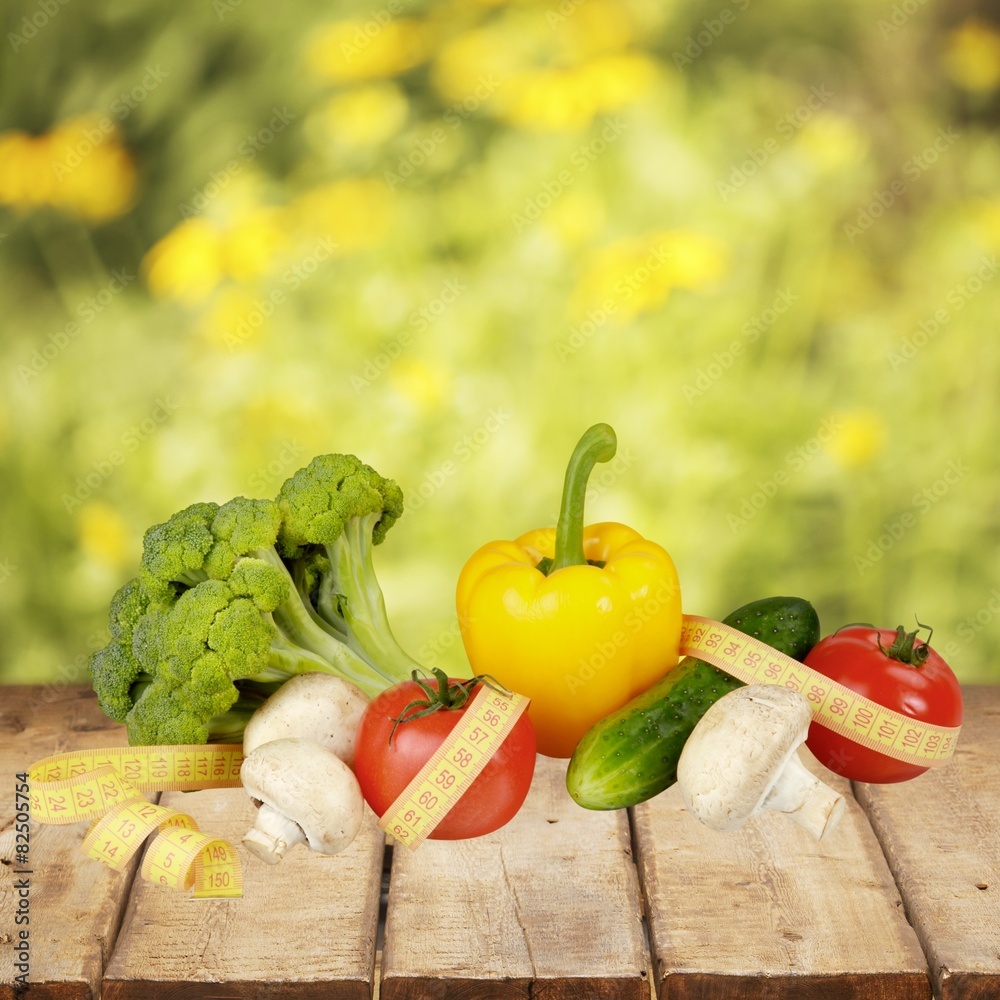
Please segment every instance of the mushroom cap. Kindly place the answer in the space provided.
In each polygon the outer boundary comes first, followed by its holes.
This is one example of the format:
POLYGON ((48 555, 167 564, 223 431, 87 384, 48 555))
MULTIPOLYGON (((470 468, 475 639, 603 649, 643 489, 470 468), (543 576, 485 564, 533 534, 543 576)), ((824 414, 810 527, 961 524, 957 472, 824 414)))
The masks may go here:
POLYGON ((245 754, 249 755, 260 745, 278 739, 297 737, 307 738, 328 748, 348 765, 353 765, 356 738, 361 717, 370 700, 361 690, 341 677, 321 672, 314 672, 294 676, 287 681, 256 710, 245 728, 243 741, 245 754))
POLYGON ((298 738, 285 738, 265 743, 245 757, 241 769, 241 780, 248 795, 270 806, 298 825, 302 830, 311 849, 322 854, 335 854, 345 849, 357 836, 364 814, 364 799, 356 777, 349 767, 330 750, 309 740, 298 738))
POLYGON ((738 688, 726 694, 711 706, 698 723, 685 744, 678 762, 677 777, 685 804, 693 815, 710 828, 722 831, 734 830, 758 810, 787 762, 806 738, 812 718, 809 702, 801 693, 782 686, 758 684, 738 688))

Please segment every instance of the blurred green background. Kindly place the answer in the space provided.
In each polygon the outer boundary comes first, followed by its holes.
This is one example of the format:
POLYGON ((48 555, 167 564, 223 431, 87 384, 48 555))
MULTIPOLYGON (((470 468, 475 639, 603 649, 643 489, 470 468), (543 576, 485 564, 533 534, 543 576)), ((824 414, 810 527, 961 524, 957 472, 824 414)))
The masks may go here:
POLYGON ((352 451, 403 486, 409 510, 378 553, 378 570, 400 640, 429 665, 465 669, 452 601, 459 568, 478 545, 555 521, 565 460, 581 432, 598 419, 617 428, 620 456, 593 479, 587 520, 620 519, 667 547, 679 567, 686 611, 721 616, 750 599, 785 592, 813 600, 827 633, 845 622, 926 623, 962 681, 1000 681, 1000 466, 997 459, 1000 287, 1000 26, 968 3, 685 2, 572 0, 256 4, 246 0, 131 5, 115 0, 17 0, 4 5, 0 68, 0 258, 3 274, 0 421, 0 682, 85 682, 87 656, 106 641, 107 600, 136 571, 143 530, 193 501, 273 495, 286 477, 321 451, 352 451))

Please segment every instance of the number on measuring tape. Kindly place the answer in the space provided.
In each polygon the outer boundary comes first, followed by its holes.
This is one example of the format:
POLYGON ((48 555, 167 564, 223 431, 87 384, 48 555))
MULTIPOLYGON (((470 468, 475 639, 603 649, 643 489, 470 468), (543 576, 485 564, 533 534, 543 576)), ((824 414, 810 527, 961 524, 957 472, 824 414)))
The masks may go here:
POLYGON ((901 760, 913 761, 914 757, 931 766, 945 763, 954 751, 960 727, 936 726, 928 723, 914 724, 914 720, 874 702, 758 640, 722 623, 696 616, 685 615, 681 637, 680 654, 702 659, 748 684, 760 682, 779 684, 802 693, 809 703, 817 722, 861 745, 901 760))
POLYGON ((446 814, 461 797, 499 748, 526 708, 529 700, 520 694, 502 695, 482 686, 454 728, 380 819, 378 825, 408 847, 414 848, 430 835, 446 814))

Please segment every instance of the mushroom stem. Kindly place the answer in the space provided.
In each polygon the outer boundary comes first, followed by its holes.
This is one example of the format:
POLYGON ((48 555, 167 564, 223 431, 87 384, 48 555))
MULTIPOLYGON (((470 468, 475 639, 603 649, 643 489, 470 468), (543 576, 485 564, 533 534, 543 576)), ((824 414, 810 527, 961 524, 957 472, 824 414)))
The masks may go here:
POLYGON ((845 809, 844 797, 822 782, 806 768, 794 751, 788 759, 760 808, 782 812, 820 840, 835 828, 845 809))
POLYGON ((270 864, 277 864, 284 856, 288 849, 306 840, 305 834, 300 826, 280 812, 264 802, 259 808, 254 827, 241 839, 244 846, 260 859, 270 864))

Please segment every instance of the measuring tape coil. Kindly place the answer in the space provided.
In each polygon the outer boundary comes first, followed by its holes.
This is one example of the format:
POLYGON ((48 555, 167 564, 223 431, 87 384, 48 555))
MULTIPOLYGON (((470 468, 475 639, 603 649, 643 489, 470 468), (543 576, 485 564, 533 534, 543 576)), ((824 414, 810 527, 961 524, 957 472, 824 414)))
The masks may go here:
POLYGON ((241 744, 215 744, 116 748, 62 753, 42 759, 28 769, 32 818, 42 823, 62 825, 88 820, 92 821, 81 848, 86 854, 116 870, 123 870, 149 836, 156 832, 146 851, 139 874, 154 883, 182 889, 193 888, 195 898, 242 896, 242 869, 236 849, 226 840, 202 833, 190 816, 149 802, 141 792, 241 787, 239 772, 243 757, 241 744))

